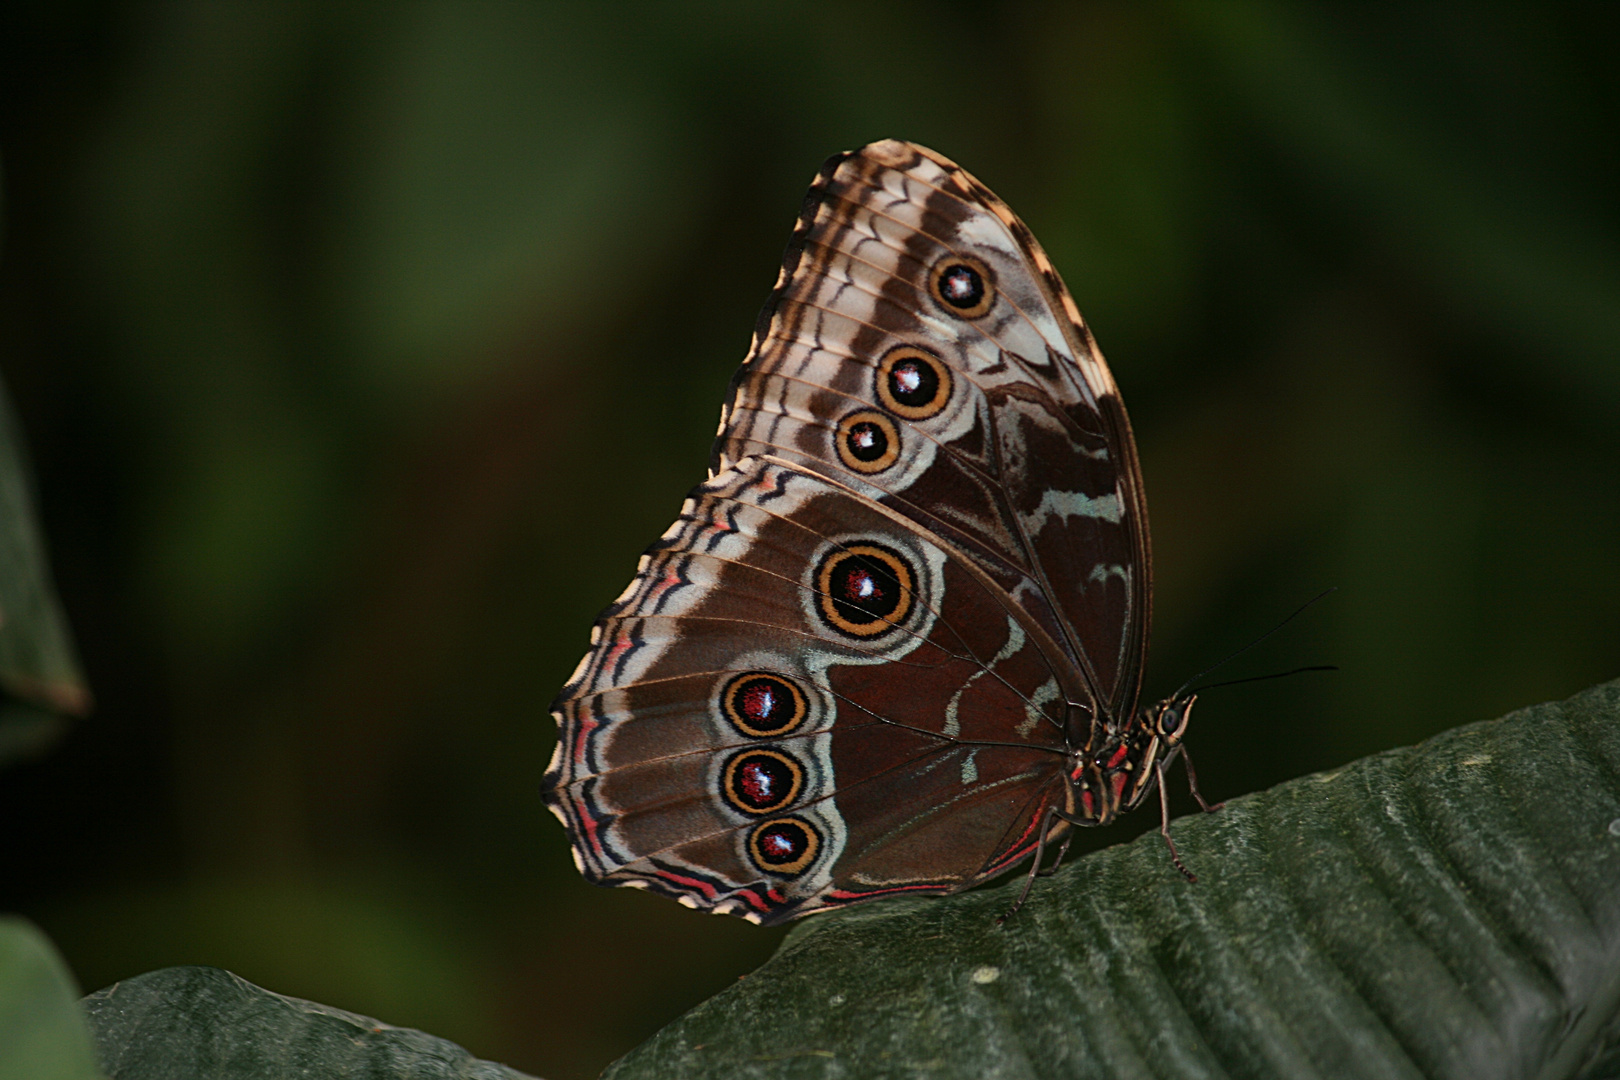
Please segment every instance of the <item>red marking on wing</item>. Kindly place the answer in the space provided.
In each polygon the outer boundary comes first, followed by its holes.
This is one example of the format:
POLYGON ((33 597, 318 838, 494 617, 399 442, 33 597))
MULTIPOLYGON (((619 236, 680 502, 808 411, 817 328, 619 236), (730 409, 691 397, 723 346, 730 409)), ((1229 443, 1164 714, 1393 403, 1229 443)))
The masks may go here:
POLYGON ((676 873, 668 870, 661 869, 655 872, 655 876, 679 886, 687 891, 700 893, 705 899, 713 902, 718 894, 717 888, 711 883, 707 882, 702 879, 676 873))
POLYGON ((602 653, 603 658, 599 670, 612 671, 617 665, 622 656, 635 646, 635 642, 625 630, 621 629, 615 631, 615 637, 613 641, 602 653))
POLYGON ((993 875, 1027 856, 1036 845, 1029 838, 1039 827, 1046 814, 1047 807, 1044 801, 1034 813, 1025 829, 1014 842, 1012 849, 990 868, 988 874, 993 875))
POLYGON ((678 573, 673 569, 668 569, 661 578, 655 581, 640 605, 645 609, 655 608, 663 596, 679 586, 683 583, 678 573))
POLYGON ((582 834, 582 838, 595 854, 596 862, 607 862, 607 854, 604 847, 600 841, 598 825, 588 806, 584 806, 582 813, 576 815, 582 834))
POLYGON ((584 767, 586 748, 591 740, 592 734, 596 728, 603 726, 603 722, 595 719, 589 715, 587 710, 577 709, 575 719, 577 730, 574 735, 572 759, 577 766, 584 767))
POLYGON ((863 899, 908 892, 927 891, 940 891, 943 887, 939 885, 920 884, 918 885, 897 886, 889 888, 866 891, 831 890, 825 894, 829 899, 844 902, 850 902, 863 899))

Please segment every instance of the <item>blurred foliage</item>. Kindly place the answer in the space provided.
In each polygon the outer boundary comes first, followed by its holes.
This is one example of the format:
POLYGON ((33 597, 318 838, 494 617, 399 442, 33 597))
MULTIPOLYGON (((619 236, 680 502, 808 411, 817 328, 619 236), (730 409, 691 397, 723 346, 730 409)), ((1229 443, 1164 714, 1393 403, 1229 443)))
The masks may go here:
MULTIPOLYGON (((765 958, 780 935, 579 880, 536 790, 554 732, 544 708, 585 647, 587 628, 702 474, 722 387, 743 354, 804 189, 825 155, 888 135, 917 140, 959 160, 1019 210, 1049 250, 1101 340, 1133 412, 1152 507, 1159 593, 1149 690, 1164 691, 1249 641, 1322 586, 1341 591, 1222 675, 1333 661, 1345 670, 1206 695, 1191 738, 1210 795, 1232 795, 1613 677, 1620 654, 1620 197, 1620 16, 1601 4, 832 4, 817 5, 133 4, 8 5, 0 35, 0 164, 5 168, 0 360, 33 455, 51 558, 99 706, 53 756, 0 774, 2 812, 31 824, 0 839, 0 908, 24 911, 51 934, 86 987, 175 963, 218 964, 270 988, 425 1029, 547 1078, 584 1077, 765 958)), ((1112 844, 1153 823, 1143 819, 1086 839, 1112 844)))
POLYGON ((17 758, 41 754, 61 736, 70 717, 87 713, 91 703, 58 599, 54 593, 28 481, 27 457, 19 440, 7 393, 0 384, 0 767, 17 758))

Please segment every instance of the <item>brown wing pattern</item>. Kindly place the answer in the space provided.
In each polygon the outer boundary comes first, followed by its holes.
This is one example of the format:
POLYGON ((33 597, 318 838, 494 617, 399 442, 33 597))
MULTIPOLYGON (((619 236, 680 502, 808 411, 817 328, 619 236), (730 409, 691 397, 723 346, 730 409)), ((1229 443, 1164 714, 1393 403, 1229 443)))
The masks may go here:
POLYGON ((768 923, 880 895, 961 890, 1029 856, 1049 808, 1078 812, 1069 774, 1078 752, 1118 733, 1135 712, 1149 617, 1147 526, 1134 444, 1112 378, 1055 271, 1023 224, 977 180, 929 150, 890 140, 829 160, 810 191, 778 281, 725 403, 709 476, 593 630, 591 649, 553 706, 561 737, 544 785, 548 804, 569 829, 577 864, 590 880, 657 890, 690 905, 768 923))
POLYGON ((677 522, 645 556, 636 580, 593 630, 593 648, 555 704, 562 734, 546 783, 547 799, 571 832, 579 868, 592 880, 651 888, 701 906, 771 922, 871 894, 964 888, 1033 843, 1031 827, 1064 792, 1063 704, 1047 654, 1054 645, 972 565, 877 503, 782 461, 751 456, 694 490, 677 522), (812 858, 781 873, 758 848, 760 832, 774 822, 799 831, 812 858), (785 709, 748 706, 749 679, 772 690, 785 709), (755 787, 738 770, 756 764, 755 787), (874 582, 878 596, 863 598, 861 585, 874 582))
POLYGON ((1064 692, 1116 722, 1130 718, 1138 696, 1151 597, 1146 515, 1133 439, 1111 375, 1055 270, 1023 223, 980 183, 949 161, 911 144, 889 141, 829 161, 813 186, 748 357, 733 380, 714 453, 713 470, 752 454, 772 453, 853 486, 949 540, 983 567, 1062 644, 1073 667, 1064 692), (947 388, 933 411, 885 409, 886 358, 920 349, 945 365, 947 388), (939 272, 965 265, 986 279, 982 310, 956 308, 939 293, 939 272), (877 434, 896 443, 891 462, 863 462, 849 453, 850 424, 873 410, 877 434))

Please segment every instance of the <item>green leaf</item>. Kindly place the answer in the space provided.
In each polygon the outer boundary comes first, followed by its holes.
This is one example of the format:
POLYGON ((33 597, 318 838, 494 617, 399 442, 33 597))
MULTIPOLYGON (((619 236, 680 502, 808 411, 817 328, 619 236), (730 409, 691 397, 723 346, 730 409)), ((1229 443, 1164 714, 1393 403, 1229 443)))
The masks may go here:
POLYGON ((49 940, 33 924, 19 918, 0 918, 0 1077, 33 1080, 100 1080, 102 1074, 97 1070, 94 1044, 77 999, 79 994, 72 977, 49 940))
POLYGON ((607 1070, 614 1080, 644 1077, 1064 1077, 1595 1078, 1620 1076, 1620 688, 1617 681, 1559 703, 1538 706, 1231 802, 1223 811, 1174 822, 1173 833, 1200 883, 1190 885, 1176 873, 1157 834, 1091 855, 1038 883, 1029 905, 1003 927, 995 923, 1023 882, 944 899, 891 901, 810 919, 764 967, 682 1018, 607 1070))
POLYGON ((364 1016, 264 990, 228 972, 210 967, 173 967, 124 980, 88 996, 83 1003, 101 1049, 103 1067, 117 1080, 280 1080, 285 1077, 372 1078, 379 1080, 526 1080, 526 1075, 496 1063, 478 1060, 456 1044, 413 1029, 395 1027, 364 1016))
POLYGON ((80 672, 64 617, 51 587, 42 538, 35 519, 20 437, 4 391, 0 386, 0 764, 42 750, 59 735, 65 724, 60 714, 83 715, 90 709, 91 696, 80 672))

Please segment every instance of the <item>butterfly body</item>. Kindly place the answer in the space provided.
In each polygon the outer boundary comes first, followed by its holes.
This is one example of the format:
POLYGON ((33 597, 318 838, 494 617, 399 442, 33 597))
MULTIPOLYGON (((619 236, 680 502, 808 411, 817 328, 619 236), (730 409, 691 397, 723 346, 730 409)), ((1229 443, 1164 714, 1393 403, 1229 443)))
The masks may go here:
POLYGON ((1074 825, 1103 825, 1142 802, 1179 748, 1190 697, 1138 707, 1152 596, 1146 510, 1130 426, 1111 375, 1063 284, 1027 228, 984 186, 942 156, 890 140, 830 159, 810 190, 780 277, 725 401, 708 480, 689 495, 678 519, 643 557, 636 578, 593 628, 592 647, 552 707, 561 731, 544 792, 570 834, 577 865, 591 881, 653 889, 693 906, 769 923, 883 895, 957 892, 1030 858, 1074 825))

